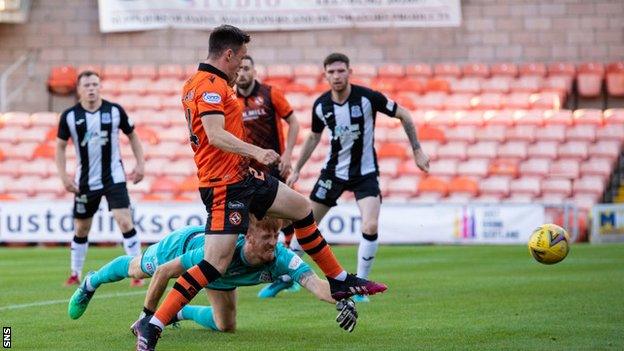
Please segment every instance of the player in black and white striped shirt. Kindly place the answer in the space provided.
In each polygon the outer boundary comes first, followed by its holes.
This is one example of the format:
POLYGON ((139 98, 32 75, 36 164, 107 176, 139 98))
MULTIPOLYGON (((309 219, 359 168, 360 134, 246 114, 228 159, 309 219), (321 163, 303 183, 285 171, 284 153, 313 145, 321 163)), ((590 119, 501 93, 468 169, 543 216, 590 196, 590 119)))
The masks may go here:
MULTIPOLYGON (((377 111, 400 120, 410 142, 416 164, 423 171, 429 171, 429 158, 421 149, 411 117, 407 111, 380 93, 365 87, 349 84, 349 77, 351 73, 348 56, 333 52, 324 61, 325 76, 331 86, 331 90, 321 95, 313 105, 312 118, 312 130, 303 147, 300 158, 287 182, 288 186, 297 181, 300 171, 318 144, 325 127, 329 130, 328 136, 331 147, 324 166, 310 196, 315 219, 318 224, 344 191, 353 191, 362 217, 362 237, 358 252, 358 277, 367 278, 377 250, 377 226, 381 201, 378 178, 379 172, 374 144, 374 128, 377 111)), ((364 296, 359 300, 367 300, 364 296)))
MULTIPOLYGON (((56 163, 59 175, 66 190, 75 194, 73 211, 75 230, 75 235, 71 244, 71 274, 65 285, 79 284, 88 245, 88 236, 94 215, 98 209, 101 198, 105 196, 109 207, 124 237, 123 245, 127 255, 135 256, 141 253, 139 240, 133 225, 129 198, 126 186, 126 179, 119 147, 119 129, 128 136, 137 164, 130 177, 136 183, 142 180, 144 172, 144 161, 142 147, 133 125, 121 106, 104 100, 100 97, 100 78, 94 71, 84 71, 78 77, 78 87, 79 103, 68 109, 61 114, 57 136, 56 163), (73 180, 67 175, 65 151, 70 137, 76 149, 77 163, 76 174, 73 180)), ((134 281, 133 285, 141 285, 140 281, 134 281)))

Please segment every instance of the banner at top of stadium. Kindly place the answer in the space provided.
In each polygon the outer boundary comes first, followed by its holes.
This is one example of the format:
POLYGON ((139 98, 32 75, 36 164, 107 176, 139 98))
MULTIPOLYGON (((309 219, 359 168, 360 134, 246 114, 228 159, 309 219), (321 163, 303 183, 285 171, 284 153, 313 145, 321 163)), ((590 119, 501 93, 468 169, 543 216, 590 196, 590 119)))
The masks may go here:
POLYGON ((136 31, 169 28, 198 29, 209 30, 221 24, 230 24, 251 31, 299 30, 341 28, 436 27, 455 27, 461 24, 460 0, 99 0, 100 31, 105 32, 136 31))

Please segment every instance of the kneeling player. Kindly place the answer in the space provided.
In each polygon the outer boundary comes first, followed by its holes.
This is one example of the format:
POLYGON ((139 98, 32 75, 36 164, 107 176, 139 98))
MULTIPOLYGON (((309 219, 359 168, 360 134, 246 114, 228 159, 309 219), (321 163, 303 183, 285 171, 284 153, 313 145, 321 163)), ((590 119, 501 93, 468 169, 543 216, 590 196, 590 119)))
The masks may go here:
MULTIPOLYGON (((320 299, 332 303, 336 302, 331 297, 328 282, 320 279, 297 255, 280 244, 276 245, 279 220, 267 219, 262 221, 253 223, 249 230, 251 235, 239 236, 233 258, 225 274, 218 280, 208 284, 207 289, 212 307, 196 306, 187 306, 178 313, 178 319, 190 319, 207 328, 222 331, 231 331, 235 328, 236 306, 235 287, 254 285, 269 282, 283 274, 289 275, 320 299)), ((141 278, 153 276, 145 301, 144 313, 149 314, 154 310, 167 285, 168 280, 183 273, 187 269, 203 259, 204 227, 195 226, 181 228, 168 235, 160 242, 150 246, 141 257, 121 256, 108 263, 96 272, 90 272, 71 298, 68 309, 69 316, 73 319, 78 319, 85 311, 95 291, 100 285, 121 280, 128 277, 141 278)), ((344 330, 352 331, 356 324, 357 314, 354 304, 349 300, 343 300, 335 304, 340 311, 337 321, 344 330)))

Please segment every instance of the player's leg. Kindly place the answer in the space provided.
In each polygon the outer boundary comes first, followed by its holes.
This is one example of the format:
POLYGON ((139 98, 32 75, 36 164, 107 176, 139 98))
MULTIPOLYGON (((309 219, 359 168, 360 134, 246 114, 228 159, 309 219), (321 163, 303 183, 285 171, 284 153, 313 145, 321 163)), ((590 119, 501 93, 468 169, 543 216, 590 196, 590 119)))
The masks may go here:
POLYGON ((225 332, 231 332, 235 331, 236 325, 236 306, 237 294, 236 290, 224 291, 206 289, 211 306, 196 306, 186 305, 178 314, 178 320, 192 320, 203 327, 211 330, 225 332))
POLYGON ((317 264, 328 278, 333 297, 338 300, 357 293, 374 294, 384 291, 388 288, 384 285, 358 278, 349 274, 343 269, 319 231, 313 216, 310 203, 307 199, 284 184, 279 182, 279 187, 275 198, 267 213, 271 216, 293 220, 297 240, 304 250, 317 264))
POLYGON ((189 303, 202 288, 220 277, 226 270, 232 258, 236 243, 238 233, 246 233, 249 220, 249 198, 240 195, 249 193, 249 184, 245 181, 231 185, 211 188, 204 188, 200 189, 202 200, 206 206, 208 213, 204 251, 204 260, 180 276, 155 313, 149 320, 142 320, 139 324, 139 331, 137 349, 143 349, 145 345, 155 345, 158 338, 165 325, 169 323, 183 307, 189 303))
POLYGON ((92 223, 93 216, 97 212, 101 198, 101 193, 96 192, 74 195, 74 207, 73 211, 75 234, 71 243, 70 262, 71 274, 65 284, 67 286, 79 284, 88 248, 88 236, 92 223))
MULTIPOLYGON (((358 257, 357 276, 367 280, 373 265, 378 247, 378 222, 381 200, 379 196, 372 197, 370 196, 357 200, 357 202, 362 218, 361 230, 362 234, 358 249, 358 257)), ((354 299, 359 302, 368 302, 368 297, 359 295, 354 299)))

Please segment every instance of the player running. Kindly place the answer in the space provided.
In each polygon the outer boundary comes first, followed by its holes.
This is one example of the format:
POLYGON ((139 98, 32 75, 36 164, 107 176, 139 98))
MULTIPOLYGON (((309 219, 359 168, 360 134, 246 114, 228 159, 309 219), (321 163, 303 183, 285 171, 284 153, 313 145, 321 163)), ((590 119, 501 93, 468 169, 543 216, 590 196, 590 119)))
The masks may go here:
MULTIPOLYGON (((207 285, 206 290, 212 306, 185 306, 172 321, 188 319, 196 322, 204 327, 217 331, 234 331, 236 323, 236 288, 240 286, 250 286, 268 282, 284 274, 289 275, 321 300, 335 304, 340 312, 336 320, 342 328, 350 332, 354 329, 357 319, 357 314, 354 303, 348 299, 337 302, 331 298, 327 281, 321 280, 303 260, 282 245, 277 243, 278 220, 268 219, 258 222, 253 220, 247 236, 239 235, 233 259, 224 275, 219 279, 207 285)), ((159 242, 148 247, 142 256, 135 257, 127 255, 116 258, 95 272, 90 272, 72 296, 68 306, 68 313, 71 319, 78 319, 83 315, 96 291, 101 285, 118 281, 128 278, 152 278, 145 300, 143 315, 151 315, 166 288, 168 280, 179 275, 202 260, 205 239, 203 226, 187 226, 170 233, 159 242)))
POLYGON ((299 243, 326 275, 329 282, 332 298, 339 300, 357 294, 375 294, 387 290, 385 285, 359 278, 345 271, 320 233, 313 216, 310 201, 270 175, 248 167, 250 158, 266 166, 279 162, 281 156, 273 150, 264 149, 242 141, 245 137, 241 107, 232 88, 243 58, 247 52, 246 44, 250 41, 250 36, 238 28, 228 25, 222 25, 213 30, 209 39, 208 59, 199 65, 197 73, 187 80, 183 89, 182 101, 190 134, 189 139, 194 152, 198 173, 200 194, 207 211, 207 218, 204 259, 180 276, 153 316, 142 320, 138 328, 137 351, 154 350, 162 330, 191 299, 205 286, 218 279, 226 272, 235 251, 238 234, 247 232, 250 214, 259 219, 267 215, 292 221, 299 243))
MULTIPOLYGON (((429 159, 420 146, 410 113, 377 91, 349 83, 350 74, 349 59, 345 54, 331 53, 324 61, 325 76, 330 86, 330 90, 321 95, 314 103, 312 113, 312 130, 304 144, 300 157, 287 183, 290 187, 297 181, 300 171, 318 144, 324 129, 329 129, 329 140, 331 147, 324 166, 310 196, 315 221, 319 223, 332 206, 336 206, 336 201, 344 191, 352 191, 355 195, 362 219, 362 236, 358 251, 358 263, 357 276, 363 279, 367 278, 372 267, 378 246, 378 220, 381 202, 381 195, 378 178, 379 171, 374 143, 374 126, 377 112, 399 119, 408 137, 417 167, 426 172, 429 168, 429 159)), ((359 296, 355 300, 367 301, 366 296, 359 296)))

